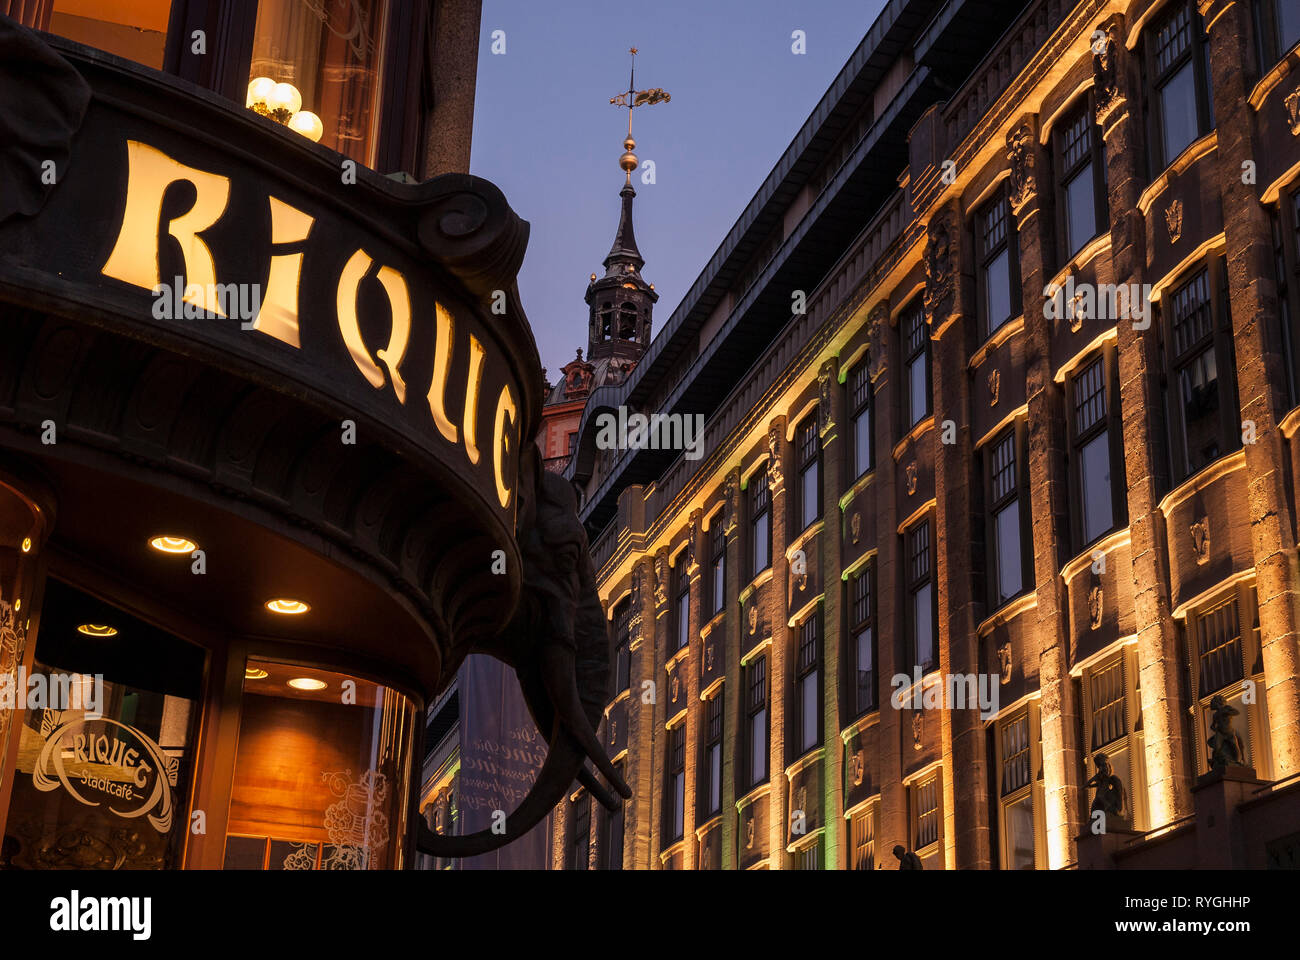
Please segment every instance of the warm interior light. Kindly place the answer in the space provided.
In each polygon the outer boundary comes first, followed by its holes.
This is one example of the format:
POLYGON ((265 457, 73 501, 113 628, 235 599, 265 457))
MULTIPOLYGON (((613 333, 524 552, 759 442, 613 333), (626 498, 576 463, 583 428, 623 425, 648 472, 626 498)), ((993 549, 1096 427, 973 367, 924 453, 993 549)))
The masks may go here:
POLYGON ((264 679, 269 676, 269 672, 261 668, 251 667, 246 667, 245 674, 245 679, 252 680, 264 679))
POLYGON ((274 79, 267 77, 257 77, 249 83, 247 94, 246 106, 250 108, 259 103, 266 104, 276 85, 274 79))
POLYGON ((287 124, 289 128, 315 142, 319 142, 323 134, 323 123, 317 115, 309 111, 299 111, 292 116, 287 124))
POLYGON ((24 538, 21 545, 21 549, 23 553, 29 553, 32 546, 32 542, 30 538, 24 538))
POLYGON ((161 535, 152 538, 149 545, 160 552, 172 554, 190 554, 197 548, 197 544, 190 539, 174 536, 161 535))
POLYGON ((97 624, 83 624, 77 627, 78 632, 84 635, 94 637, 112 637, 118 635, 118 630, 112 626, 97 624))
POLYGON ((275 614, 296 615, 308 612, 311 608, 307 603, 293 599, 280 598, 271 600, 266 603, 266 608, 275 614))
POLYGON ((287 684, 295 689, 312 691, 324 689, 328 685, 323 681, 312 678, 296 678, 288 680, 287 684))

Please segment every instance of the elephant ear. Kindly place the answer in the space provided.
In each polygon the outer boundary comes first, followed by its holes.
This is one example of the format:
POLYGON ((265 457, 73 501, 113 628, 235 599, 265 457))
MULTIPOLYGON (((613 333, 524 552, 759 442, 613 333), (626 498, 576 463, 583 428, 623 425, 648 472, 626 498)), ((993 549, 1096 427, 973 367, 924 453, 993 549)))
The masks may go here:
POLYGON ((0 224, 15 215, 31 216, 38 212, 67 168, 73 136, 82 123, 90 98, 90 88, 78 72, 35 33, 6 16, 0 14, 0 224), (44 175, 52 160, 55 177, 44 175))

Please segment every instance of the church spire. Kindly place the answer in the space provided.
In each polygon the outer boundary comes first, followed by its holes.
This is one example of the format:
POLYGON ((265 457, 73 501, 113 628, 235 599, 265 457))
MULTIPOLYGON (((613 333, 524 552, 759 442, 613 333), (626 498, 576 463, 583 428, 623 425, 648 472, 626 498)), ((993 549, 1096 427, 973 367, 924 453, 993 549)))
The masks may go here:
POLYGON ((633 64, 628 91, 610 99, 610 104, 628 108, 628 128, 618 166, 625 172, 625 182, 620 192, 621 205, 620 218, 613 243, 604 261, 605 275, 599 278, 593 273, 585 298, 590 309, 588 360, 609 357, 616 359, 630 369, 649 345, 652 308, 659 297, 639 273, 645 262, 636 244, 633 222, 633 200, 636 194, 631 182, 631 173, 637 169, 639 161, 635 153, 636 143, 632 136, 632 117, 634 108, 670 101, 669 94, 659 88, 636 91, 634 71, 636 48, 631 48, 633 64))

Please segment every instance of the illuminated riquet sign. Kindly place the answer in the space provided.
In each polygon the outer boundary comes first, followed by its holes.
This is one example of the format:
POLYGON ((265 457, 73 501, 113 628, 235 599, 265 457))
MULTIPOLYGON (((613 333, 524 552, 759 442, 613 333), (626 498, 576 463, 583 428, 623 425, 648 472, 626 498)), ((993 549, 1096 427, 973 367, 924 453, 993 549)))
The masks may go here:
POLYGON ((184 164, 148 143, 128 138, 126 196, 115 240, 101 271, 103 276, 152 292, 155 320, 203 319, 232 328, 236 319, 244 337, 259 334, 296 350, 329 353, 341 345, 359 378, 373 391, 388 391, 423 434, 420 420, 436 429, 436 436, 459 451, 471 469, 483 463, 494 483, 496 500, 502 509, 512 507, 514 476, 511 468, 520 430, 519 405, 504 362, 467 317, 458 318, 450 305, 432 297, 422 309, 413 305, 414 276, 384 259, 374 245, 359 244, 335 223, 323 231, 319 218, 266 191, 260 211, 232 209, 232 196, 240 186, 232 178, 184 164), (215 236, 231 236, 231 220, 247 231, 269 222, 269 252, 258 284, 220 282, 215 236), (320 288, 320 270, 305 282, 304 260, 319 249, 320 259, 334 258, 341 237, 351 251, 331 272, 332 296, 320 288), (182 278, 164 276, 164 257, 177 251, 182 278), (177 196, 194 196, 182 212, 176 213, 177 196), (328 331, 324 329, 330 306, 334 315, 328 331), (387 320, 387 338, 375 333, 387 320), (492 423, 489 436, 479 418, 492 423))

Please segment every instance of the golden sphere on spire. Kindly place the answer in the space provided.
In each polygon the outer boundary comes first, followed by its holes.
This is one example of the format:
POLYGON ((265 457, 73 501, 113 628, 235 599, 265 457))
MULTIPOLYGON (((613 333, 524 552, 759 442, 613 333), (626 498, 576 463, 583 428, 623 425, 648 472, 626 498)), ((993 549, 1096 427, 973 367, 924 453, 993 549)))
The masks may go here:
POLYGON ((626 152, 620 158, 619 162, 620 168, 629 174, 637 168, 638 164, 638 159, 634 153, 626 152))

